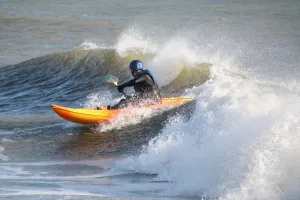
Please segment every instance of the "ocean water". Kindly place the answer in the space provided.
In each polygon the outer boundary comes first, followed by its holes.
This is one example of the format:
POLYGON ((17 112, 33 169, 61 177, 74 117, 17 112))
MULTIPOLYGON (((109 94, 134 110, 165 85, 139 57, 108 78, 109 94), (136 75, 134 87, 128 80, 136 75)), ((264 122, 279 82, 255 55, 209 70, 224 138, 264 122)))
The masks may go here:
POLYGON ((55 1, 1 1, 0 12, 0 199, 122 199, 166 200, 173 199, 300 199, 300 67, 300 2, 296 0, 279 1, 269 0, 257 0, 239 1, 234 0, 152 1, 55 1), (147 68, 152 71, 162 91, 163 96, 190 96, 194 98, 192 102, 171 110, 163 111, 140 110, 129 116, 122 116, 106 124, 85 126, 65 121, 56 115, 50 108, 51 103, 72 107, 91 107, 113 104, 123 97, 114 88, 103 80, 106 74, 117 75, 122 82, 131 78, 127 65, 133 59, 141 59, 147 68))

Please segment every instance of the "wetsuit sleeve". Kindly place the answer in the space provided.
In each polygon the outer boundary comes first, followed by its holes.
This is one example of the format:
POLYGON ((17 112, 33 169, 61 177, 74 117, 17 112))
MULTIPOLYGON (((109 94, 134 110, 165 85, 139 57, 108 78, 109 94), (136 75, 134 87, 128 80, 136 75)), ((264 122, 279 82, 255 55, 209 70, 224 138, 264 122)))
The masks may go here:
POLYGON ((127 87, 134 86, 135 84, 135 79, 133 79, 120 85, 119 86, 124 88, 127 87))
POLYGON ((119 87, 123 87, 123 88, 127 87, 134 86, 137 84, 141 84, 149 86, 151 86, 155 85, 155 84, 152 79, 149 75, 143 75, 141 76, 137 77, 139 78, 135 78, 131 80, 120 85, 119 86, 119 87))

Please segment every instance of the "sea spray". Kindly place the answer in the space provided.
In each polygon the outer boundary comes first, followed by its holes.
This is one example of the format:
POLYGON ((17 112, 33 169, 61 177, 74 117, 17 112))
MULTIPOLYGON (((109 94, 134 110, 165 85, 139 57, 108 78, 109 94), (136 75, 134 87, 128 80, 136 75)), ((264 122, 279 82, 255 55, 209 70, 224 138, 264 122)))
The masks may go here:
POLYGON ((197 107, 194 115, 190 121, 175 121, 167 125, 160 135, 151 140, 141 155, 131 157, 120 162, 120 167, 131 166, 127 169, 137 172, 156 173, 158 180, 171 182, 169 187, 161 195, 172 195, 216 197, 221 197, 227 199, 250 199, 254 198, 267 199, 280 199, 284 197, 294 198, 299 195, 298 190, 294 189, 299 185, 298 163, 291 160, 297 160, 299 141, 299 131, 300 99, 299 95, 294 93, 284 94, 277 88, 271 87, 253 79, 246 79, 242 76, 237 76, 236 72, 232 74, 227 70, 219 70, 222 66, 214 65, 211 70, 213 78, 204 84, 187 91, 197 96, 197 107))

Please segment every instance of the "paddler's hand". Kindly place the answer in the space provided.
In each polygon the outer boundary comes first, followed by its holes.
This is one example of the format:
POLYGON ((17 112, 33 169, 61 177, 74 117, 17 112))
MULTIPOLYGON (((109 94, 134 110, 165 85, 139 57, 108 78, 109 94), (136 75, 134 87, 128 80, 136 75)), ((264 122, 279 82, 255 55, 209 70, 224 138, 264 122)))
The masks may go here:
POLYGON ((123 91, 124 87, 122 85, 118 85, 120 86, 117 86, 118 91, 121 93, 123 93, 123 91))

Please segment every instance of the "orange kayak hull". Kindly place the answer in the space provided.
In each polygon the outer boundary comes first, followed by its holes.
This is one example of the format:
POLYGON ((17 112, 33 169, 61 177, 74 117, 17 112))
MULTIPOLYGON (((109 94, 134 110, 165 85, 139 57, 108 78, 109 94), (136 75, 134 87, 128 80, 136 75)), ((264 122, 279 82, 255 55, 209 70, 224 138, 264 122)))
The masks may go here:
MULTIPOLYGON (((117 116, 120 112, 125 110, 131 112, 129 111, 133 108, 114 109, 110 110, 105 109, 97 110, 90 108, 70 108, 53 104, 51 106, 54 111, 61 117, 66 120, 77 123, 82 124, 91 124, 107 122, 117 116)), ((164 108, 176 106, 192 100, 192 98, 188 97, 180 97, 176 98, 172 97, 174 98, 164 98, 162 99, 162 103, 153 105, 145 106, 145 108, 156 109, 164 108)))

